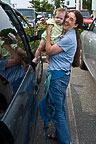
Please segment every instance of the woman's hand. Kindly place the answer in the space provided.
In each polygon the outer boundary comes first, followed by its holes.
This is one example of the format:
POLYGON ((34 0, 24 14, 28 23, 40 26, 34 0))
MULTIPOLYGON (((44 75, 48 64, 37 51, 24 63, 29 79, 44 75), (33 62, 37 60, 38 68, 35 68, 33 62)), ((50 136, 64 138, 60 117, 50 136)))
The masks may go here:
POLYGON ((11 47, 11 45, 7 42, 5 41, 1 47, 7 49, 8 51, 11 47))
POLYGON ((53 25, 49 25, 46 30, 47 35, 50 35, 53 27, 55 27, 53 25))

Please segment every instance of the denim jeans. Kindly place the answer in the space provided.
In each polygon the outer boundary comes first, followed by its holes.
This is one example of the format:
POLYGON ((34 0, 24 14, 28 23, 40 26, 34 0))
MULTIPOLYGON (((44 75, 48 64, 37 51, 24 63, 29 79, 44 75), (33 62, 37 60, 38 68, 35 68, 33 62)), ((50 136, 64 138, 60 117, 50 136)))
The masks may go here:
POLYGON ((66 75, 66 73, 64 76, 60 78, 55 80, 51 80, 50 85, 50 90, 52 94, 53 98, 55 102, 55 116, 53 120, 54 125, 56 129, 56 131, 58 142, 60 144, 70 144, 70 136, 68 130, 66 119, 65 107, 64 107, 66 95, 66 90, 70 79, 70 75, 66 75))

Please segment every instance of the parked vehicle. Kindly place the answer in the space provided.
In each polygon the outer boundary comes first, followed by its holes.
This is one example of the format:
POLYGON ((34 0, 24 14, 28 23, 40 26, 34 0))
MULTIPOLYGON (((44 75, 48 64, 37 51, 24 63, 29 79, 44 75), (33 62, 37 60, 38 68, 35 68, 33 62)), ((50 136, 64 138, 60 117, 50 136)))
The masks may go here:
POLYGON ((33 27, 37 25, 36 24, 37 13, 34 8, 17 8, 17 12, 18 10, 23 16, 27 18, 29 22, 33 27))
POLYGON ((77 9, 66 9, 67 14, 68 13, 73 11, 77 9))
POLYGON ((89 29, 83 31, 80 36, 81 38, 82 51, 81 52, 81 66, 80 64, 81 69, 85 69, 87 68, 96 81, 96 18, 95 18, 92 23, 90 27, 89 28, 89 29))
POLYGON ((87 9, 84 9, 80 10, 81 15, 82 13, 84 24, 90 26, 90 24, 91 24, 93 20, 90 15, 89 11, 87 9))
POLYGON ((15 95, 13 92, 13 88, 9 81, 6 79, 1 75, 0 76, 0 143, 3 144, 33 144, 35 135, 35 130, 38 111, 38 97, 40 86, 43 70, 43 66, 42 57, 40 56, 36 64, 32 63, 32 59, 34 58, 34 54, 36 50, 37 40, 40 39, 40 33, 37 34, 39 35, 34 35, 33 31, 26 22, 23 17, 19 14, 7 4, 0 1, 0 20, 1 18, 0 25, 0 57, 2 54, 2 46, 3 42, 2 37, 6 37, 7 36, 8 41, 11 45, 11 46, 15 48, 15 47, 19 46, 25 50, 27 54, 27 59, 25 60, 27 64, 25 74, 23 79, 20 83, 18 88, 17 89, 15 95), (11 33, 10 36, 14 35, 14 33, 19 35, 19 38, 15 39, 18 41, 11 43, 9 38, 8 40, 8 34, 11 33))

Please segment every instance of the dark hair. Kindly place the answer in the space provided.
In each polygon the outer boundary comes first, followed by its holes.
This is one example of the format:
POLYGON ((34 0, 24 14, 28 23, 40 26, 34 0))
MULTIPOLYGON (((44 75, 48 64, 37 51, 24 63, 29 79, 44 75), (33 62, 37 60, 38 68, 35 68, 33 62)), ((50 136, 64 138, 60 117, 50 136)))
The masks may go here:
POLYGON ((80 65, 80 55, 81 45, 81 41, 79 32, 76 30, 76 34, 77 42, 77 48, 74 58, 72 65, 74 67, 79 67, 80 65))
POLYGON ((77 10, 76 10, 74 11, 73 11, 76 17, 76 24, 78 24, 78 25, 76 29, 81 29, 82 27, 83 21, 83 17, 81 13, 77 10))
POLYGON ((74 58, 72 65, 74 67, 79 67, 80 65, 80 56, 81 42, 80 35, 78 31, 77 30, 82 28, 83 21, 83 17, 79 11, 75 10, 76 11, 73 11, 76 17, 76 24, 78 24, 77 28, 76 26, 76 30, 77 44, 77 48, 74 58))

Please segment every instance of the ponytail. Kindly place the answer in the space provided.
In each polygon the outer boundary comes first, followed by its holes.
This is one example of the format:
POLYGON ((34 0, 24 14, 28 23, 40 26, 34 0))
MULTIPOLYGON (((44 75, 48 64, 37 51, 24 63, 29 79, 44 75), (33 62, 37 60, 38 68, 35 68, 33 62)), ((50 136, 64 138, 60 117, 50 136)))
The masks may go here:
POLYGON ((80 57, 81 43, 80 36, 78 31, 76 30, 77 44, 77 48, 74 58, 72 65, 74 67, 79 67, 80 65, 80 57))

